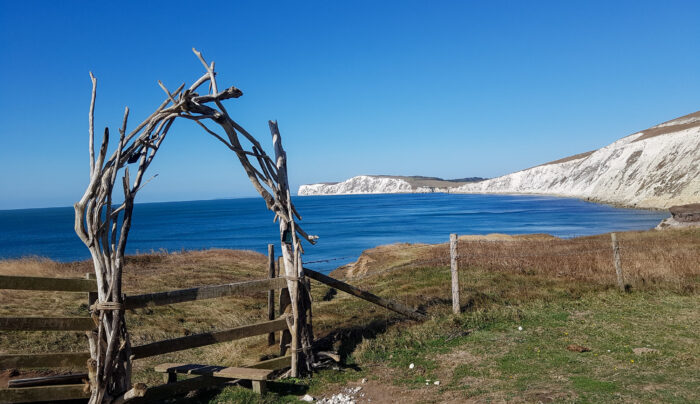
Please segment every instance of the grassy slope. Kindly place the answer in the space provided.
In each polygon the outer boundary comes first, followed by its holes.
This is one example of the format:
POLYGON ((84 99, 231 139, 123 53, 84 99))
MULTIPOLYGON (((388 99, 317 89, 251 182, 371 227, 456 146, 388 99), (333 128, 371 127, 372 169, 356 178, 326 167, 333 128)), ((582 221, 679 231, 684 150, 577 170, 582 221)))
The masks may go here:
MULTIPOLYGON (((325 370, 308 379, 277 383, 264 402, 293 401, 295 394, 329 395, 368 377, 362 389, 373 402, 392 401, 418 402, 511 401, 647 402, 662 401, 692 402, 700 399, 694 388, 700 381, 700 358, 695 330, 699 326, 700 231, 632 232, 619 235, 627 281, 633 292, 625 295, 615 290, 608 235, 564 241, 543 236, 511 237, 496 236, 489 239, 463 239, 460 244, 463 315, 451 316, 447 246, 403 245, 368 250, 354 267, 341 269, 333 275, 348 277, 350 282, 378 294, 426 309, 432 318, 423 324, 407 323, 387 311, 341 293, 330 298, 329 288, 313 283, 315 333, 344 356, 343 371, 325 370), (642 347, 655 348, 660 352, 636 356, 631 349, 642 347), (583 354, 566 350, 572 342, 592 349, 583 354), (442 381, 439 386, 425 384, 427 379, 442 381)), ((243 252, 208 251, 168 255, 160 254, 132 257, 127 266, 126 293, 173 289, 200 284, 258 278, 264 273, 264 256, 243 252)), ((250 299, 225 299, 142 310, 127 317, 135 344, 215 328, 224 328, 264 318, 263 295, 250 299)), ((149 368, 156 363, 175 360, 234 365, 254 361, 273 352, 261 337, 137 361, 135 379, 155 385, 159 379, 149 368)), ((72 332, 57 338, 55 333, 1 333, 0 350, 7 352, 84 349, 83 337, 72 332)), ((28 261, 0 263, 0 273, 42 271, 48 266, 56 276, 87 272, 87 264, 37 264, 28 261)), ((25 294, 9 299, 11 292, 1 292, 1 315, 36 314, 38 305, 26 305, 25 294)), ((202 395, 203 402, 245 402, 258 400, 241 388, 228 388, 218 396, 202 395)), ((45 302, 74 314, 81 314, 80 300, 69 301, 56 294, 43 294, 45 302)))

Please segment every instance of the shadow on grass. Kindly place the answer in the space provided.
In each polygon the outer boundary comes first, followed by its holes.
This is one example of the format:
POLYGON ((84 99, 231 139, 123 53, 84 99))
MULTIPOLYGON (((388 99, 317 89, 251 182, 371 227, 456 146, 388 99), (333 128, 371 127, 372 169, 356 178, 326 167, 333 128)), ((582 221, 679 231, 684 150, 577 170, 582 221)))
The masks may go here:
POLYGON ((241 382, 217 386, 217 387, 205 390, 201 390, 170 398, 160 402, 172 404, 190 403, 195 404, 206 404, 213 401, 222 402, 226 402, 271 403, 279 401, 280 397, 291 396, 300 396, 304 394, 309 390, 307 385, 281 381, 267 381, 267 393, 261 396, 253 392, 250 381, 239 381, 241 382))

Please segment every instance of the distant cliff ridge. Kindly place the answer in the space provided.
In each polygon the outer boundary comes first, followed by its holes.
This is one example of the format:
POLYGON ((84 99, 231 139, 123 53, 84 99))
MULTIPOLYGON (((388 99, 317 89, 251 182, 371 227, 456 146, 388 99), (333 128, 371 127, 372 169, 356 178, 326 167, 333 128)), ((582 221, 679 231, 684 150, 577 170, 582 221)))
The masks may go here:
POLYGON ((445 180, 423 177, 375 176, 360 176, 338 183, 303 185, 299 188, 299 195, 441 192, 465 193, 543 194, 580 198, 632 207, 664 209, 674 205, 682 205, 700 202, 700 111, 630 135, 600 149, 575 155, 492 179, 471 178, 460 180, 445 180))
POLYGON ((409 176, 362 175, 354 177, 342 182, 332 183, 321 183, 299 186, 298 196, 342 194, 368 194, 391 193, 416 193, 447 192, 451 189, 476 181, 480 181, 485 179, 476 177, 451 180, 446 180, 434 177, 409 176))
POLYGON ((647 208, 667 208, 674 205, 681 205, 700 202, 700 111, 630 135, 600 149, 570 157, 478 183, 461 186, 451 191, 467 193, 499 193, 544 194, 581 198, 632 207, 647 208))

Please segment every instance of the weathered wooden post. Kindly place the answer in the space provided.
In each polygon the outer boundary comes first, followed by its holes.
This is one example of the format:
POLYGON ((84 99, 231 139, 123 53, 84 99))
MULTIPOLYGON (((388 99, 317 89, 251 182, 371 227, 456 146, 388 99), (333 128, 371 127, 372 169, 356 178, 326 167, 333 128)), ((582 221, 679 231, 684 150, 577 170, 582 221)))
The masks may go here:
MULTIPOLYGON (((274 152, 278 186, 276 198, 287 209, 282 209, 276 212, 279 217, 281 249, 290 298, 293 321, 290 325, 291 337, 291 368, 290 373, 292 377, 299 377, 299 365, 303 363, 307 371, 311 371, 311 366, 315 359, 311 348, 313 340, 313 332, 311 325, 310 297, 305 287, 304 270, 301 257, 302 248, 299 235, 304 235, 294 221, 294 216, 298 215, 292 205, 288 182, 286 154, 282 147, 280 133, 276 121, 269 121, 269 126, 272 137, 274 152), (282 215, 286 213, 286 217, 282 215)), ((316 239, 307 236, 306 239, 311 241, 316 239)))
MULTIPOLYGON (((279 292, 279 308, 278 315, 281 316, 287 313, 290 303, 290 297, 288 288, 282 288, 279 292)), ((289 329, 286 329, 280 332, 280 341, 279 345, 280 351, 280 356, 284 356, 286 353, 289 345, 291 341, 291 334, 289 329)), ((278 259, 277 271, 278 277, 282 275, 284 266, 283 257, 279 256, 278 259)))
MULTIPOLYGON (((275 277, 275 261, 274 244, 268 244, 268 277, 271 279, 275 277)), ((268 308, 268 320, 274 320, 275 316, 275 305, 274 290, 268 290, 267 294, 268 308)), ((268 345, 271 346, 275 344, 275 332, 268 333, 268 345)))
POLYGON ((459 314, 461 311, 460 305, 459 290, 458 267, 458 239, 457 234, 450 234, 450 246, 451 268, 452 299, 452 306, 454 314, 459 314))
POLYGON ((616 272, 617 278, 617 282, 618 286, 621 291, 625 291, 624 279, 623 278, 619 245, 617 240, 616 233, 611 233, 612 246, 613 252, 614 264, 616 272))

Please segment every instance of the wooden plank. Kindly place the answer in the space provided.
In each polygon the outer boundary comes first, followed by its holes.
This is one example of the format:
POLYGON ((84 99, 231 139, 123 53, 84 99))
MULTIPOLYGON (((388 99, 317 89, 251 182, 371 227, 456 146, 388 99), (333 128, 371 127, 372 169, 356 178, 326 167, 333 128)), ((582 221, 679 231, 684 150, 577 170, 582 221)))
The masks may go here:
MULTIPOLYGON (((268 278, 275 278, 275 261, 274 244, 268 244, 268 278)), ((268 320, 273 320, 275 317, 275 307, 274 290, 268 290, 267 294, 268 312, 268 320)), ((271 332, 268 336, 268 346, 271 346, 275 344, 275 334, 271 332)))
POLYGON ((216 386, 231 381, 228 379, 203 376, 187 379, 168 384, 159 385, 147 389, 144 396, 130 400, 128 404, 140 404, 151 403, 162 400, 185 394, 191 391, 215 387, 216 386))
POLYGON ((0 330, 14 330, 37 331, 88 331, 95 328, 95 323, 90 317, 59 317, 55 318, 33 317, 2 317, 0 320, 0 330))
POLYGON ((89 379, 87 373, 77 373, 77 374, 49 376, 9 380, 8 387, 13 388, 21 388, 39 386, 61 385, 76 384, 82 384, 84 379, 85 380, 89 379))
POLYGON ((305 275, 315 280, 375 304, 381 306, 415 320, 421 320, 425 319, 425 315, 410 308, 400 303, 385 299, 371 293, 363 290, 310 269, 304 268, 305 275))
POLYGON ((84 393, 84 386, 81 384, 72 384, 70 385, 44 386, 6 389, 0 389, 0 404, 10 403, 31 402, 53 402, 63 400, 67 400, 89 398, 89 393, 84 393))
POLYGON ((20 368, 18 369, 29 368, 60 367, 69 368, 86 368, 86 362, 90 357, 89 352, 68 352, 66 353, 28 354, 4 354, 0 355, 0 368, 3 369, 20 368))
POLYGON ((157 372, 166 373, 164 372, 206 376, 220 377, 232 379, 257 380, 267 380, 274 370, 242 367, 231 367, 197 364, 175 363, 167 363, 158 365, 153 369, 157 372))
POLYGON ((252 336, 265 334, 276 331, 282 330, 287 328, 286 316, 273 320, 221 331, 198 334, 172 339, 160 341, 139 346, 132 347, 132 359, 138 359, 178 351, 244 338, 252 336))
POLYGON ((209 299, 227 296, 238 295, 248 295, 256 292, 279 289, 286 287, 286 281, 282 278, 273 278, 217 285, 214 285, 185 289, 162 292, 131 296, 127 296, 125 300, 125 307, 128 309, 142 308, 151 305, 157 306, 198 300, 209 299))
MULTIPOLYGON (((291 299, 288 288, 284 288, 280 290, 279 299, 279 315, 281 316, 287 313, 291 313, 291 299)), ((290 343, 291 343, 291 333, 289 329, 285 329, 280 334, 280 341, 279 345, 280 351, 280 356, 285 356, 290 343)), ((280 269, 282 263, 280 260, 280 269)))
POLYGON ((280 357, 271 359, 263 361, 258 362, 254 364, 246 366, 246 367, 251 368, 263 369, 278 370, 291 367, 291 356, 282 356, 280 357))
POLYGON ((0 275, 0 289, 27 290, 57 291, 76 292, 86 292, 97 291, 97 285, 95 280, 91 280, 74 278, 60 278, 38 277, 16 276, 0 275))

